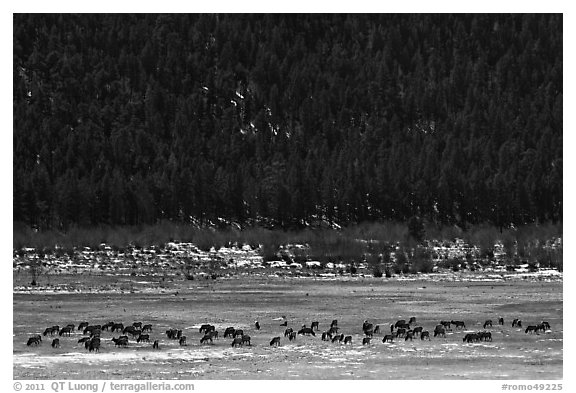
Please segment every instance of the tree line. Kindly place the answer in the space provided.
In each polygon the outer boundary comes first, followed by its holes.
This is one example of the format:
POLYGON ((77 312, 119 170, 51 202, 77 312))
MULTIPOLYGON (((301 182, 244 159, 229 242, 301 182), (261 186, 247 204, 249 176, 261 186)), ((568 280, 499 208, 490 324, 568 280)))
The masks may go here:
POLYGON ((389 14, 350 15, 128 14, 14 14, 13 41, 13 220, 42 229, 153 224, 165 220, 185 223, 236 222, 243 226, 258 224, 287 229, 309 226, 321 221, 346 225, 367 221, 406 220, 415 216, 437 224, 467 226, 487 223, 500 227, 562 220, 562 14, 393 15, 389 14))

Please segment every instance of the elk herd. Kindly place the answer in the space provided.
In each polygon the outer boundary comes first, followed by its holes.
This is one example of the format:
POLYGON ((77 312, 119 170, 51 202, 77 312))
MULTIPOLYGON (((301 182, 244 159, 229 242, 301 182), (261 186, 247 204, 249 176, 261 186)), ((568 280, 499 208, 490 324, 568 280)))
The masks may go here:
MULTIPOLYGON (((61 328, 57 325, 45 328, 42 335, 36 334, 27 339, 27 346, 39 346, 42 342, 42 337, 58 335, 58 338, 52 338, 51 346, 56 349, 61 347, 60 338, 69 337, 78 331, 83 336, 77 340, 76 345, 82 345, 88 352, 100 352, 103 332, 110 332, 113 336, 107 339, 118 348, 127 348, 131 342, 142 343, 152 343, 152 349, 160 349, 160 339, 151 340, 151 335, 153 331, 152 325, 136 322, 126 326, 122 323, 116 322, 110 322, 92 325, 87 322, 80 322, 77 327, 73 324, 69 324, 61 328), (114 337, 117 332, 119 337, 114 337)), ((421 340, 431 340, 431 333, 422 326, 417 326, 416 317, 412 317, 407 321, 403 319, 389 325, 375 325, 366 320, 362 323, 362 345, 370 345, 375 335, 382 334, 382 343, 391 343, 397 340, 411 341, 417 338, 421 340)), ((471 332, 465 331, 466 325, 464 321, 452 320, 441 320, 431 329, 434 337, 446 338, 446 332, 461 331, 465 333, 462 342, 467 343, 473 343, 483 341, 492 341, 492 333, 486 328, 493 328, 493 321, 489 319, 484 322, 482 331, 471 332)), ((321 333, 321 340, 336 344, 353 345, 353 335, 340 332, 337 319, 333 319, 327 330, 321 333)), ((283 316, 284 322, 279 326, 284 328, 284 338, 291 342, 296 340, 297 336, 314 336, 320 332, 320 321, 313 321, 309 327, 303 325, 297 330, 288 326, 288 322, 283 316)), ((240 329, 230 326, 224 329, 223 338, 232 339, 231 346, 236 347, 251 346, 251 336, 240 329)), ((199 340, 200 344, 215 344, 214 340, 219 340, 219 333, 214 324, 202 324, 198 332, 202 335, 199 340)), ((187 337, 183 333, 182 329, 172 328, 165 330, 166 339, 177 341, 180 346, 188 346, 187 337)), ((552 330, 550 324, 546 320, 536 324, 527 326, 525 333, 537 334, 552 330)), ((269 346, 281 346, 281 335, 272 338, 269 346)), ((522 321, 514 319, 511 327, 522 328, 522 321)), ((254 330, 259 332, 261 327, 259 321, 255 321, 254 330)), ((498 325, 504 326, 504 320, 501 316, 498 320, 498 325)))

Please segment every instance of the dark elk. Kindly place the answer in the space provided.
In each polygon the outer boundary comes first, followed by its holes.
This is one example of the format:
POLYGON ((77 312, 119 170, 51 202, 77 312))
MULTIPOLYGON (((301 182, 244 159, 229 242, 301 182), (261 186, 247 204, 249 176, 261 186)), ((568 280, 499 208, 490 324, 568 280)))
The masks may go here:
POLYGON ((233 338, 234 336, 235 331, 234 327, 227 327, 225 330, 224 334, 224 338, 231 337, 233 338))
POLYGON ((485 329, 489 326, 490 327, 492 327, 492 320, 486 320, 483 326, 484 330, 485 329))
POLYGON ((342 342, 344 339, 344 334, 339 334, 341 335, 337 335, 333 337, 331 342, 333 343, 337 342, 335 341, 342 342))
POLYGON ((121 336, 118 338, 113 338, 111 339, 117 347, 127 347, 128 345, 128 337, 126 336, 121 336))
POLYGON ((382 341, 383 343, 388 342, 393 342, 394 338, 394 335, 390 334, 386 334, 388 335, 385 335, 382 341))
POLYGON ((53 340, 51 346, 54 348, 59 348, 60 346, 60 340, 57 338, 53 340))
POLYGON ((40 335, 36 335, 31 337, 30 337, 27 342, 27 346, 36 345, 37 345, 41 344, 42 340, 40 335))
POLYGON ((144 342, 149 342, 149 334, 140 334, 137 339, 137 343, 144 342))
POLYGON ((504 318, 500 317, 498 321, 499 325, 504 325, 504 318))
POLYGON ((465 323, 462 321, 451 321, 451 324, 455 325, 456 328, 460 328, 465 329, 466 327, 465 323))
POLYGON ((352 336, 348 335, 350 336, 346 336, 344 339, 344 343, 345 345, 349 343, 350 344, 352 345, 352 336))
POLYGON ((271 346, 279 346, 280 344, 280 337, 275 337, 271 340, 270 345, 271 346))
POLYGON ((434 337, 440 336, 445 337, 446 337, 445 329, 443 325, 437 325, 435 328, 434 333, 434 337))
POLYGON ((430 340, 430 336, 428 331, 423 331, 420 336, 421 340, 427 339, 430 340))
POLYGON ((211 331, 209 330, 215 330, 215 327, 209 324, 202 324, 199 330, 199 333, 211 331))
POLYGON ((285 328, 284 337, 285 337, 289 336, 291 332, 292 334, 293 330, 292 328, 287 328, 286 330, 285 328))
POLYGON ((311 324, 311 329, 318 331, 319 329, 319 322, 317 321, 313 321, 311 324))
POLYGON ((243 345, 242 344, 242 338, 234 338, 231 344, 232 347, 239 346, 243 345))
POLYGON ((310 335, 315 336, 315 335, 314 331, 310 328, 305 327, 305 328, 300 329, 298 332, 299 336, 300 334, 305 335, 310 335))
POLYGON ((59 336, 65 335, 70 336, 72 329, 71 327, 67 326, 63 328, 62 328, 59 333, 59 336))
POLYGON ((363 323, 362 329, 364 332, 369 331, 373 331, 373 324, 368 322, 366 319, 363 323))
POLYGON ((403 325, 406 325, 406 321, 404 320, 399 320, 394 324, 394 328, 403 327, 403 325))
POLYGON ((256 330, 260 330, 260 325, 258 321, 255 321, 255 328, 256 330))
POLYGON ((364 337, 362 343, 362 345, 370 345, 371 338, 369 337, 364 337))
POLYGON ((246 342, 250 347, 251 345, 251 337, 248 335, 243 335, 241 339, 241 342, 243 346, 246 342))

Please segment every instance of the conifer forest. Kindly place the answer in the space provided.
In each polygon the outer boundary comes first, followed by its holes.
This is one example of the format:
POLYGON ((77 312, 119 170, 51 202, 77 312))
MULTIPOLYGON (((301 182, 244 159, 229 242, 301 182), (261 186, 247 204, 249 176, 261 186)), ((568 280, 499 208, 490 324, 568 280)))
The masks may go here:
POLYGON ((562 221, 562 187, 563 23, 562 14, 398 14, 213 14, 83 14, 13 14, 13 220, 40 229, 154 224, 166 220, 182 223, 235 222, 242 226, 259 225, 283 229, 298 229, 320 221, 342 225, 389 220, 404 222, 415 216, 440 225, 493 225, 498 228, 562 221))

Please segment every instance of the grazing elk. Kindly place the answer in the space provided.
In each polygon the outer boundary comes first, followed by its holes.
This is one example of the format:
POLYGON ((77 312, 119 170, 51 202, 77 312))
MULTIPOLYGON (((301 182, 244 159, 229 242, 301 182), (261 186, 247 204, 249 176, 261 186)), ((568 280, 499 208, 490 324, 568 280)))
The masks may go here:
POLYGON ((465 329, 466 327, 464 322, 462 321, 451 321, 451 324, 455 325, 455 328, 458 329, 458 328, 465 329))
POLYGON ((322 341, 329 341, 332 337, 332 335, 327 332, 323 332, 322 335, 322 341))
POLYGON ((331 335, 338 334, 338 329, 340 329, 336 326, 332 326, 332 328, 331 326, 327 333, 331 335))
POLYGON ((124 326, 123 323, 114 323, 110 329, 112 333, 117 332, 115 331, 120 331, 120 332, 124 330, 124 326))
POLYGON ((317 321, 313 321, 311 324, 311 329, 318 331, 319 329, 319 322, 317 321))
POLYGON ((202 324, 199 330, 199 333, 206 332, 208 332, 210 328, 211 330, 212 325, 208 324, 202 324))
POLYGON ((305 335, 310 335, 315 336, 313 329, 305 327, 301 329, 298 332, 299 336, 300 334, 305 335))
POLYGON ((81 322, 78 326, 78 331, 82 331, 85 328, 89 326, 89 323, 87 322, 81 322))
POLYGON ((67 326, 63 328, 62 328, 59 333, 59 336, 65 335, 70 336, 72 329, 71 327, 67 326))
POLYGON ((280 344, 280 337, 275 337, 271 340, 270 345, 271 346, 279 346, 280 344))
POLYGON ((410 317, 410 318, 408 323, 410 324, 412 324, 416 323, 416 317, 410 317))
POLYGON ((401 328, 397 329, 396 333, 396 337, 404 337, 406 333, 406 329, 404 328, 401 328))
POLYGON ((100 338, 92 338, 89 343, 90 343, 88 348, 89 352, 99 352, 100 346, 100 338))
POLYGON ((482 332, 478 332, 480 340, 487 341, 492 341, 492 336, 491 332, 485 332, 487 331, 482 332))
POLYGON ((241 329, 239 329, 235 331, 233 337, 235 338, 239 336, 243 336, 244 334, 243 330, 241 329))
POLYGON ((331 323, 330 327, 333 328, 331 327, 336 327, 338 326, 338 322, 335 318, 331 323))
POLYGON ((334 343, 337 341, 340 342, 344 339, 344 334, 339 334, 341 335, 337 335, 332 338, 331 342, 334 343))
POLYGON ((187 345, 186 340, 186 336, 181 336, 179 339, 179 345, 181 346, 185 346, 187 345))
POLYGON ((168 329, 170 330, 166 330, 166 334, 169 339, 177 339, 177 335, 178 331, 177 329, 168 329))
POLYGON ((116 347, 121 347, 119 346, 126 347, 128 346, 128 337, 126 336, 121 336, 118 338, 112 338, 111 341, 113 341, 116 347))
POLYGON ((142 327, 142 332, 152 332, 152 326, 151 324, 147 324, 142 327))
POLYGON ((86 335, 91 335, 94 330, 101 330, 101 325, 90 325, 86 327, 85 327, 83 331, 83 334, 86 335))
POLYGON ((371 339, 370 337, 364 337, 362 343, 362 345, 370 345, 371 339))
POLYGON ((373 333, 376 334, 380 333, 380 325, 376 325, 374 329, 373 333))
POLYGON ((54 348, 59 348, 60 346, 60 340, 57 338, 53 340, 51 345, 53 349, 54 348))
POLYGON ((141 330, 140 330, 133 326, 128 326, 123 329, 122 334, 126 334, 127 333, 133 336, 134 337, 138 336, 141 334, 141 330))
POLYGON ((440 325, 441 325, 447 330, 451 330, 451 322, 449 321, 440 321, 440 325))
POLYGON ((85 342, 90 340, 92 338, 88 337, 84 337, 80 339, 79 339, 77 343, 85 343, 85 342))
POLYGON ((413 331, 409 331, 407 333, 406 332, 405 341, 410 340, 412 341, 413 339, 413 331))
POLYGON ((105 331, 109 331, 110 328, 114 326, 115 323, 112 321, 108 322, 107 323, 102 325, 102 330, 105 331))
POLYGON ((392 334, 387 334, 387 336, 386 334, 382 340, 383 343, 388 342, 393 342, 394 340, 394 335, 392 334))
POLYGON ((467 333, 463 338, 463 342, 471 343, 472 342, 478 342, 480 338, 478 333, 467 333))
POLYGON ((249 346, 251 346, 251 337, 248 335, 243 335, 241 339, 241 342, 243 346, 246 342, 248 345, 249 346))
POLYGON ((538 327, 534 325, 530 325, 525 329, 525 333, 536 333, 538 327))
POLYGON ((364 331, 369 330, 373 330, 373 324, 368 322, 366 319, 363 323, 362 330, 364 331))
POLYGON ((231 345, 233 347, 237 346, 241 346, 242 344, 242 338, 234 338, 231 345))
POLYGON ((490 327, 492 327, 492 320, 486 320, 483 325, 484 330, 485 329, 489 326, 490 327))
POLYGON ((200 342, 201 344, 206 343, 209 341, 212 345, 213 341, 213 339, 211 334, 209 333, 205 333, 203 337, 200 340, 200 342))
POLYGON ((348 337, 347 335, 344 339, 344 343, 345 345, 349 343, 350 344, 352 345, 352 337, 350 334, 348 337))
POLYGON ((149 334, 140 334, 137 339, 137 343, 144 342, 149 342, 150 336, 149 338, 149 334))
POLYGON ((30 337, 27 342, 27 346, 36 345, 37 345, 41 344, 42 340, 40 335, 35 335, 31 337, 30 337))
POLYGON ((430 335, 428 331, 422 331, 422 333, 420 335, 421 340, 423 340, 427 338, 429 341, 430 339, 430 335))
POLYGON ((292 341, 296 339, 297 335, 297 333, 295 332, 291 332, 288 337, 290 342, 291 341, 292 341))
POLYGON ((227 327, 225 330, 224 334, 224 338, 230 337, 232 338, 234 337, 234 333, 235 331, 234 327, 227 327))
POLYGON ((405 325, 406 323, 406 321, 402 319, 403 320, 399 320, 394 324, 394 328, 398 328, 401 325, 405 325))
POLYGON ((155 340, 152 347, 154 349, 159 349, 159 341, 157 340, 155 340))
POLYGON ((416 335, 420 335, 422 332, 423 331, 423 327, 422 326, 418 326, 413 329, 413 334, 416 335))
POLYGON ((446 337, 445 328, 443 325, 437 325, 434 330, 434 337, 441 336, 445 338, 446 337))

